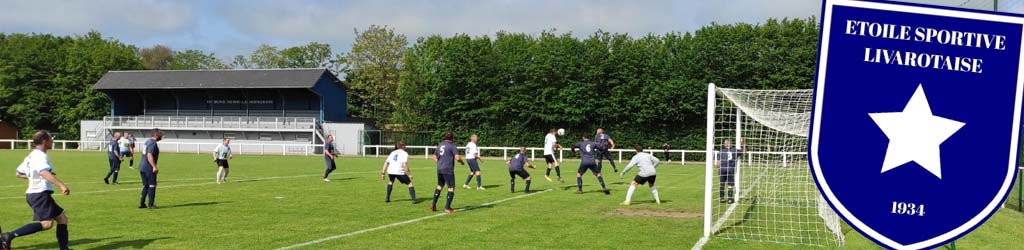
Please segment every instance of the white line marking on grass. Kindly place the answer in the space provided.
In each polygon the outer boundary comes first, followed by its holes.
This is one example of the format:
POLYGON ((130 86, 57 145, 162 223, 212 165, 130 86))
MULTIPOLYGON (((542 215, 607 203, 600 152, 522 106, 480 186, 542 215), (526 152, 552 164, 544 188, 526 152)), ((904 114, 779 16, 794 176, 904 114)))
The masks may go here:
POLYGON ((704 244, 705 245, 707 243, 708 239, 708 237, 701 237, 701 239, 695 244, 691 250, 701 250, 704 244))
MULTIPOLYGON (((96 181, 98 182, 65 182, 66 185, 111 185, 103 183, 96 181)), ((212 179, 204 177, 205 178, 186 178, 176 179, 158 180, 161 181, 182 181, 205 180, 212 179)), ((25 187, 28 185, 23 183, 24 184, 19 184, 0 186, 0 188, 25 187)), ((137 180, 133 180, 126 183, 119 183, 122 184, 141 184, 141 182, 137 180)))
MULTIPOLYGON (((313 175, 306 175, 288 176, 266 177, 246 179, 236 180, 231 182, 243 182, 258 181, 267 180, 282 179, 297 178, 317 176, 322 176, 318 174, 313 175)), ((100 190, 92 191, 76 192, 72 192, 72 194, 85 194, 104 193, 122 191, 137 191, 141 189, 137 188, 124 188, 118 189, 100 190)), ((203 182, 205 183, 182 184, 178 185, 158 186, 158 188, 162 189, 182 187, 187 187, 209 185, 217 184, 214 182, 203 182)), ((14 197, 0 197, 0 200, 11 199, 24 199, 26 196, 18 196, 14 197)))
MULTIPOLYGON (((279 248, 276 250, 284 250, 291 249, 313 245, 337 239, 353 236, 384 229, 392 227, 414 223, 421 221, 446 215, 443 213, 439 213, 418 218, 380 226, 328 237, 302 243, 279 248)), ((507 198, 477 205, 462 208, 455 210, 459 212, 471 210, 492 205, 503 202, 535 195, 551 191, 554 189, 548 189, 541 191, 507 198)))
MULTIPOLYGON (((159 182, 189 181, 200 180, 207 180, 215 178, 203 177, 197 177, 195 178, 166 179, 160 179, 159 182)), ((75 185, 111 185, 98 182, 66 182, 64 183, 70 186, 75 185)), ((334 175, 354 174, 373 173, 379 173, 379 171, 361 171, 359 172, 333 172, 334 175)), ((22 184, 16 184, 0 186, 2 188, 27 187, 27 182, 22 184)), ((124 183, 120 183, 121 185, 138 184, 142 183, 138 180, 133 179, 124 183)), ((310 176, 321 176, 319 175, 307 175, 310 176)))

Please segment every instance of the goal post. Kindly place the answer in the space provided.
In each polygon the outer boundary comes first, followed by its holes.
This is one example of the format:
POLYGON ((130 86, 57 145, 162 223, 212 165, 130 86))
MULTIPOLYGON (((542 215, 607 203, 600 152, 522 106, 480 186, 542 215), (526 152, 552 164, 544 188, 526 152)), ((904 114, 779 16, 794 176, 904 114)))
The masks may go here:
POLYGON ((819 193, 811 175, 807 159, 807 136, 809 127, 812 90, 755 90, 720 88, 713 84, 708 84, 704 209, 704 241, 716 239, 727 239, 829 247, 841 247, 844 241, 840 219, 819 193), (717 162, 721 162, 729 169, 721 172, 717 162))

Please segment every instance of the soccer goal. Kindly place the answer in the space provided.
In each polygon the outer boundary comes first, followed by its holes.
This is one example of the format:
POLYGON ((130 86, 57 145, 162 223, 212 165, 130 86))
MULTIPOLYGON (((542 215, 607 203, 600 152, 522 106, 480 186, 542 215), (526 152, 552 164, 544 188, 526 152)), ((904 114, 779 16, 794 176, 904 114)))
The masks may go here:
POLYGON ((705 193, 704 241, 717 238, 829 247, 843 246, 844 238, 840 228, 840 219, 819 193, 813 180, 807 160, 807 141, 813 90, 755 90, 716 88, 714 84, 709 84, 708 93, 705 193), (731 171, 724 171, 732 174, 731 178, 723 178, 716 163, 731 164, 731 171), (734 194, 730 197, 728 189, 720 190, 723 179, 727 182, 732 181, 734 194), (735 150, 724 149, 729 143, 735 150))

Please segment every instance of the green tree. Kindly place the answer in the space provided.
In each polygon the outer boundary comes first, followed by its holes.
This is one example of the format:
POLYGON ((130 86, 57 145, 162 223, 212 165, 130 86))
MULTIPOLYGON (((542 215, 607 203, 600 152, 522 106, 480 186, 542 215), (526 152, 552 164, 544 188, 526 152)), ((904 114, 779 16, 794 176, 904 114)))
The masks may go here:
POLYGON ((73 135, 78 134, 80 119, 98 119, 109 113, 109 101, 104 95, 92 90, 92 86, 109 70, 136 70, 144 68, 135 47, 124 44, 116 40, 103 38, 99 32, 91 32, 84 35, 75 37, 32 34, 7 34, 0 46, 0 117, 12 120, 22 131, 22 135, 29 135, 37 129, 46 129, 73 135))
POLYGON ((162 45, 156 45, 152 47, 139 49, 138 54, 142 61, 143 68, 149 70, 163 70, 170 69, 170 65, 172 61, 174 51, 169 47, 162 45))
POLYGON ((37 129, 56 129, 56 124, 52 118, 55 112, 56 100, 48 96, 47 90, 54 88, 52 78, 62 66, 60 62, 66 57, 60 54, 64 46, 71 42, 72 38, 47 35, 25 34, 11 34, 5 36, 4 42, 0 44, 0 117, 13 122, 15 126, 19 127, 22 135, 28 134, 37 129))
POLYGON ((330 45, 316 42, 312 42, 305 45, 296 46, 283 49, 279 49, 274 46, 263 44, 253 51, 248 57, 241 55, 235 56, 232 61, 231 66, 235 68, 241 68, 246 69, 250 68, 263 69, 292 68, 326 68, 338 75, 344 75, 347 71, 346 57, 341 54, 333 54, 330 45))
POLYGON ((249 56, 248 62, 254 68, 264 69, 283 68, 287 67, 287 62, 282 52, 273 46, 262 44, 249 56))
POLYGON ((249 59, 247 58, 243 55, 236 55, 233 59, 231 65, 232 68, 243 69, 248 69, 253 68, 253 66, 249 59))
MULTIPOLYGON (((815 18, 798 19, 768 20, 762 24, 712 24, 691 33, 648 34, 639 36, 599 31, 583 38, 550 30, 536 35, 500 32, 493 37, 472 37, 460 34, 448 37, 433 36, 417 39, 404 55, 397 96, 391 98, 396 104, 392 122, 402 124, 405 130, 431 131, 436 134, 453 128, 460 140, 474 132, 485 137, 484 145, 540 145, 543 132, 550 128, 566 128, 573 137, 593 133, 598 126, 612 132, 618 144, 653 146, 668 143, 676 147, 699 148, 703 143, 707 83, 712 82, 724 87, 785 89, 810 88, 813 82, 818 30, 815 18)), ((350 105, 366 105, 369 100, 351 97, 350 105)), ((357 73, 354 79, 364 79, 368 77, 357 73)), ((362 96, 371 96, 361 92, 351 91, 362 96)))
POLYGON ((362 32, 355 28, 356 38, 351 50, 345 57, 348 66, 352 75, 348 83, 349 105, 349 111, 352 116, 375 118, 378 122, 386 123, 391 118, 397 102, 393 96, 399 85, 399 78, 403 69, 403 57, 405 53, 407 42, 405 35, 396 33, 392 27, 371 25, 368 29, 362 32))
POLYGON ((213 53, 207 53, 197 50, 188 50, 176 52, 175 51, 168 69, 177 70, 197 70, 220 69, 226 69, 230 67, 225 64, 213 53))
POLYGON ((329 66, 331 62, 331 50, 330 45, 316 42, 311 42, 309 44, 287 48, 281 51, 281 54, 284 58, 285 62, 285 67, 292 68, 325 68, 329 66))

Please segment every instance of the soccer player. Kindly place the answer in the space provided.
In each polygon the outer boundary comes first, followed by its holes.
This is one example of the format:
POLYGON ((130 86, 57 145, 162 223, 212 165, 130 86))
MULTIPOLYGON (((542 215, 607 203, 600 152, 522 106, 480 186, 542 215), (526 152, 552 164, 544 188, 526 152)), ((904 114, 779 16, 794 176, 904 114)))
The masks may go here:
POLYGON ((230 138, 223 138, 222 143, 217 146, 214 151, 213 156, 213 160, 218 167, 216 178, 216 183, 218 184, 225 183, 229 172, 229 160, 233 158, 233 154, 230 147, 230 138))
POLYGON ((664 143, 662 146, 663 152, 663 156, 666 160, 666 162, 671 162, 670 153, 670 146, 668 143, 664 143))
POLYGON ((128 148, 129 148, 127 157, 129 158, 129 168, 134 169, 133 165, 134 163, 134 150, 136 143, 136 139, 133 135, 129 134, 126 132, 125 134, 129 141, 128 148))
MULTIPOLYGON (((122 159, 121 163, 123 163, 123 159, 125 158, 129 158, 130 157, 132 152, 131 149, 131 142, 129 139, 129 134, 126 130, 122 135, 122 136, 118 141, 120 152, 121 157, 122 155, 122 159)), ((115 180, 114 183, 118 183, 115 180)))
POLYGON ((506 162, 509 168, 510 182, 510 189, 513 194, 515 191, 515 181, 517 175, 525 180, 525 186, 524 193, 530 193, 530 187, 532 180, 532 178, 528 172, 524 169, 524 165, 530 168, 534 168, 534 164, 530 163, 528 158, 526 155, 526 147, 521 147, 518 154, 517 154, 511 159, 506 162))
POLYGON ((393 184, 396 179, 401 183, 407 185, 412 203, 415 204, 417 203, 415 192, 411 179, 413 178, 408 166, 408 160, 409 156, 405 149, 405 143, 399 140, 396 150, 392 151, 383 165, 381 175, 381 179, 384 180, 386 174, 389 179, 388 181, 385 202, 390 202, 390 199, 393 188, 393 184))
POLYGON ((552 168, 554 168, 558 179, 560 182, 564 182, 561 176, 560 171, 560 163, 556 159, 554 153, 555 149, 560 149, 563 147, 557 143, 556 133, 556 129, 552 128, 549 132, 545 137, 544 144, 544 157, 547 164, 547 169, 545 177, 549 182, 553 180, 550 177, 550 175, 552 168))
POLYGON ((110 177, 113 176, 114 183, 117 184, 118 174, 120 165, 123 158, 123 154, 120 147, 121 135, 119 132, 115 132, 113 136, 108 150, 108 154, 109 170, 104 180, 105 184, 110 184, 110 177))
POLYGON ((481 172, 479 164, 483 162, 479 155, 479 150, 476 143, 477 143, 479 138, 476 134, 473 134, 470 139, 470 142, 465 146, 466 159, 470 172, 463 186, 464 188, 469 189, 470 188, 469 184, 473 177, 476 177, 477 190, 486 190, 482 187, 481 180, 481 172))
POLYGON ((450 207, 454 197, 454 162, 457 161, 462 165, 466 165, 458 154, 456 146, 453 143, 454 136, 452 132, 448 130, 443 137, 444 141, 437 146, 433 158, 437 165, 437 185, 433 197, 433 202, 430 207, 430 211, 437 211, 436 205, 443 187, 447 186, 447 190, 446 203, 444 212, 447 214, 452 214, 456 211, 450 207))
POLYGON ((324 145, 324 149, 323 151, 324 157, 326 164, 326 168, 325 172, 323 176, 323 181, 328 182, 330 181, 329 177, 330 173, 336 169, 334 150, 335 152, 335 148, 333 144, 334 140, 334 135, 329 135, 324 145))
POLYGON ((639 173, 634 178, 630 184, 625 200, 621 205, 630 205, 632 196, 634 193, 637 185, 648 184, 657 205, 661 203, 657 189, 655 186, 656 176, 656 169, 659 165, 659 159, 652 154, 647 153, 643 151, 642 147, 636 145, 635 150, 637 153, 633 157, 630 162, 623 170, 620 174, 620 178, 627 172, 635 166, 639 169, 639 173))
POLYGON ((595 138, 597 145, 597 164, 599 168, 602 166, 602 161, 606 158, 612 166, 614 172, 618 172, 614 162, 611 157, 609 150, 615 148, 615 144, 608 134, 604 133, 603 128, 597 128, 595 138))
POLYGON ((153 129, 150 135, 150 139, 144 142, 142 150, 143 160, 141 161, 139 170, 142 182, 142 188, 139 208, 156 208, 155 204, 155 200, 157 184, 157 178, 159 171, 158 165, 157 165, 160 152, 157 142, 161 141, 163 137, 163 133, 158 129, 153 129), (147 204, 147 196, 148 198, 148 207, 147 204))
POLYGON ((56 222, 56 236, 59 249, 68 249, 68 230, 67 225, 68 221, 63 209, 55 201, 52 197, 53 191, 53 185, 57 185, 61 190, 63 195, 70 195, 70 189, 57 178, 49 161, 46 151, 52 148, 53 140, 49 132, 44 130, 40 130, 33 134, 33 143, 35 147, 17 168, 16 177, 28 180, 28 187, 26 191, 26 201, 32 209, 34 222, 27 224, 12 232, 0 233, 0 249, 10 249, 13 239, 29 235, 41 231, 49 230, 56 222))
MULTIPOLYGON (((737 160, 742 153, 742 150, 736 147, 733 147, 730 140, 725 140, 723 144, 723 148, 719 151, 716 163, 719 173, 719 202, 724 203, 728 202, 730 204, 734 203, 734 197, 735 169, 737 165, 737 160), (726 197, 726 188, 728 192, 726 197)), ((742 139, 740 139, 740 143, 742 144, 742 139)))
POLYGON ((572 146, 572 150, 575 154, 576 149, 580 150, 581 163, 576 175, 578 188, 575 194, 582 194, 582 176, 588 169, 595 175, 601 186, 603 191, 606 195, 610 194, 610 190, 607 189, 601 173, 601 166, 595 162, 594 155, 597 149, 597 144, 589 140, 588 136, 584 134, 582 137, 582 141, 572 146))

